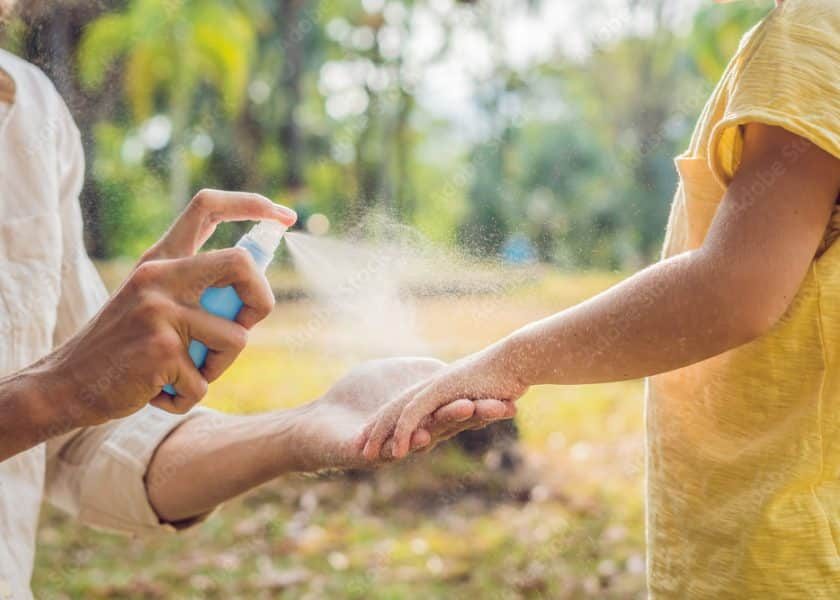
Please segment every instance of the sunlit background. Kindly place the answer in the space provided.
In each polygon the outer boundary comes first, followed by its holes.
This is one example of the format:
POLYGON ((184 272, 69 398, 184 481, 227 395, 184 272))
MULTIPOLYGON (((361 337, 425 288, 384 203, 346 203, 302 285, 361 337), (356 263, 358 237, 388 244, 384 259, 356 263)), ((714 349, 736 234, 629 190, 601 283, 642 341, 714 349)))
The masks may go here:
MULTIPOLYGON (((418 326, 433 353, 449 360, 480 347, 511 329, 588 297, 656 258, 676 181, 672 158, 686 146, 692 127, 742 34, 768 11, 773 2, 746 1, 723 6, 700 0, 491 0, 474 2, 371 0, 149 0, 45 1, 27 1, 0 37, 2 46, 40 66, 56 84, 79 125, 88 158, 83 204, 88 247, 109 285, 116 285, 139 253, 154 241, 199 187, 254 190, 297 209, 301 228, 317 236, 341 236, 373 217, 404 225, 431 246, 494 268, 509 282, 473 293, 428 293, 416 302, 418 326)), ((38 598, 642 598, 644 587, 641 383, 534 390, 522 403, 517 430, 498 431, 495 439, 462 440, 410 464, 371 475, 284 480, 230 504, 221 515, 184 536, 132 541, 84 530, 49 510, 41 527, 35 589, 38 598)), ((234 369, 212 388, 209 404, 225 410, 250 411, 297 405, 322 393, 350 362, 325 353, 317 335, 293 346, 283 341, 306 328, 317 306, 285 258, 271 274, 279 305, 234 369)), ((227 246, 243 229, 227 225, 210 242, 227 246)))

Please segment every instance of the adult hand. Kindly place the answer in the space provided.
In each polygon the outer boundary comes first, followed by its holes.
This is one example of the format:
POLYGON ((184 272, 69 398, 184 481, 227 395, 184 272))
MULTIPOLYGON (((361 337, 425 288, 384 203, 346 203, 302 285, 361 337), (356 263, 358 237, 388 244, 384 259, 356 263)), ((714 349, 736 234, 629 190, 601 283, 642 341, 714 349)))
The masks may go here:
POLYGON ((510 359, 499 358, 494 347, 467 357, 441 370, 419 385, 405 391, 379 410, 376 416, 368 422, 356 441, 367 459, 374 460, 383 453, 400 459, 410 451, 413 438, 424 421, 443 407, 461 399, 472 399, 480 403, 487 398, 494 398, 511 407, 527 390, 527 386, 523 385, 506 367, 510 363, 510 359))
MULTIPOLYGON (((431 377, 445 369, 446 365, 434 359, 414 358, 399 358, 373 361, 357 367, 335 384, 323 397, 304 408, 297 422, 300 436, 297 441, 302 471, 314 471, 325 468, 350 468, 374 466, 390 460, 390 450, 387 446, 381 454, 369 459, 364 457, 358 441, 361 430, 382 408, 411 389, 416 389, 431 377)), ((443 406, 423 420, 411 438, 410 445, 412 451, 426 450, 464 430, 481 428, 495 421, 513 418, 517 412, 513 403, 494 400, 466 400, 460 399, 443 406)))
POLYGON ((148 251, 126 281, 85 328, 37 366, 70 402, 62 408, 76 426, 92 425, 131 414, 149 403, 171 412, 184 413, 204 397, 208 383, 223 373, 245 346, 248 329, 270 313, 274 299, 266 280, 246 251, 234 248, 194 255, 221 221, 272 219, 291 226, 297 217, 294 212, 255 194, 204 190, 197 195, 161 240, 148 251), (233 285, 245 305, 235 323, 209 314, 200 307, 199 298, 207 287, 233 285), (210 350, 205 366, 199 371, 191 362, 186 349, 191 338, 202 341, 210 350), (161 390, 165 384, 173 384, 179 395, 172 397, 161 390))

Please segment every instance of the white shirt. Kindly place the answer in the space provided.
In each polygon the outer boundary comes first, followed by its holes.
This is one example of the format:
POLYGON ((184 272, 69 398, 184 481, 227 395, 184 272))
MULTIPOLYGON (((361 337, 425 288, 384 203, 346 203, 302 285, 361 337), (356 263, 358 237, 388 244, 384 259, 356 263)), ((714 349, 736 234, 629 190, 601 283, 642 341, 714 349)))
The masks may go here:
MULTIPOLYGON (((78 195, 83 184, 84 162, 79 132, 63 101, 47 78, 33 66, 0 49, 0 68, 14 80, 16 92, 12 105, 0 103, 0 313, 0 376, 5 376, 36 361, 73 334, 93 316, 107 298, 106 290, 84 250, 78 195)), ((89 525, 131 533, 171 528, 160 523, 148 500, 143 479, 153 452, 166 435, 185 418, 148 407, 130 417, 101 426, 71 432, 0 463, 0 600, 29 600, 32 596, 29 587, 32 573, 38 515, 43 498, 89 525)))

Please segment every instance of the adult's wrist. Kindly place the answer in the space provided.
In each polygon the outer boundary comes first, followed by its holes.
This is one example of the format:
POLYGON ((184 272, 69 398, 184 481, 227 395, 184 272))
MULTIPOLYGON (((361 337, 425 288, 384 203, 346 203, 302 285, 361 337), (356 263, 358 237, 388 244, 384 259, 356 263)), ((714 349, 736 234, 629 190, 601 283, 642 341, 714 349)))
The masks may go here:
POLYGON ((70 391, 72 384, 50 369, 41 365, 36 365, 13 375, 9 382, 12 390, 21 400, 19 404, 24 422, 28 423, 38 440, 48 440, 85 425, 85 413, 75 401, 76 394, 70 391))
POLYGON ((324 437, 323 422, 331 417, 323 412, 332 409, 323 406, 316 400, 295 409, 288 411, 287 418, 290 424, 286 440, 290 461, 290 471, 301 473, 315 473, 326 470, 344 467, 343 457, 335 453, 335 449, 324 437))

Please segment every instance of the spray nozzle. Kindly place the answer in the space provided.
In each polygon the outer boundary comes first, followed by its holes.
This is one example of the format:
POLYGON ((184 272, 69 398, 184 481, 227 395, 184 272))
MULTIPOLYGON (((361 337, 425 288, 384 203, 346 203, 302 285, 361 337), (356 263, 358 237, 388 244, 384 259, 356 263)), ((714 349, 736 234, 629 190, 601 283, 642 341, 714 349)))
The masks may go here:
POLYGON ((280 243, 288 228, 284 225, 275 221, 264 220, 259 222, 251 229, 247 235, 255 242, 264 253, 270 257, 275 253, 280 243))

